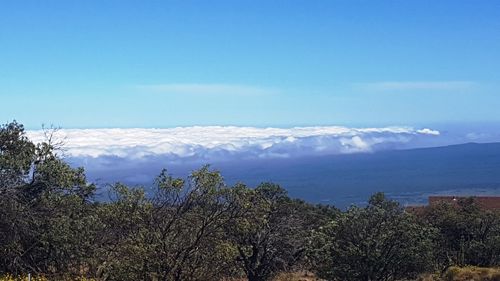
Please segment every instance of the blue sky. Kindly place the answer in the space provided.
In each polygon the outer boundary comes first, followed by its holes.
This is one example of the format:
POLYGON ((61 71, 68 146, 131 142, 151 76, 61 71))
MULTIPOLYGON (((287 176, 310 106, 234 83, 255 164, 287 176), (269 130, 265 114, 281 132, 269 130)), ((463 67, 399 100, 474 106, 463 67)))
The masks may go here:
POLYGON ((425 126, 438 123, 498 123, 500 102, 500 1, 318 1, 314 0, 292 1, 245 1, 129 1, 5 0, 0 3, 0 121, 19 120, 29 128, 39 128, 43 122, 68 128, 137 127, 164 127, 202 125, 274 126, 337 125, 355 126, 410 125, 425 126))

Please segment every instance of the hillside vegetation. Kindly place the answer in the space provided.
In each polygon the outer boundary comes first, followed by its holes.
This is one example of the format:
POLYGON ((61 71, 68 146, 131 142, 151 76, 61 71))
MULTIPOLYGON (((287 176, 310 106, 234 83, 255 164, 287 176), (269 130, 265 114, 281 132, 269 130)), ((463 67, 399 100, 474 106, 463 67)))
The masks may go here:
POLYGON ((55 141, 48 130, 46 143, 34 144, 25 135, 23 125, 13 122, 0 127, 0 274, 8 280, 31 274, 40 280, 236 280, 263 281, 294 277, 285 273, 307 271, 324 280, 382 281, 423 279, 428 280, 498 280, 498 270, 492 269, 487 273, 475 267, 457 268, 466 266, 493 267, 500 265, 500 213, 481 210, 472 199, 453 205, 442 204, 430 207, 418 214, 408 213, 396 202, 389 200, 381 193, 374 194, 366 207, 352 206, 344 212, 332 206, 314 205, 289 197, 284 189, 274 183, 263 183, 253 188, 241 183, 231 186, 226 185, 220 173, 205 166, 195 171, 187 178, 174 178, 165 169, 158 174, 152 194, 143 189, 118 183, 109 185, 109 201, 95 201, 96 185, 87 182, 83 168, 73 168, 58 155, 61 144, 55 141))

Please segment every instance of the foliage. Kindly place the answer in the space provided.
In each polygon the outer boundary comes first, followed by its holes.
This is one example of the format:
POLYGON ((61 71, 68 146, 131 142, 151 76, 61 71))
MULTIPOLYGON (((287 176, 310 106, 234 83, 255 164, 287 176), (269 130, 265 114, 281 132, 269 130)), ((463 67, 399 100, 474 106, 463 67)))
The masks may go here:
POLYGON ((173 177, 164 169, 157 178, 152 192, 118 183, 109 185, 110 201, 94 201, 96 186, 88 183, 83 168, 72 167, 59 156, 61 145, 48 130, 46 142, 34 144, 26 137, 23 126, 15 121, 0 127, 0 274, 4 280, 24 280, 27 272, 35 276, 32 280, 201 280, 240 280, 244 278, 250 281, 285 280, 305 277, 286 272, 315 272, 319 277, 331 280, 391 280, 415 278, 419 274, 441 269, 446 280, 462 280, 460 276, 485 275, 484 270, 447 268, 453 265, 499 266, 500 252, 500 214, 481 210, 471 199, 456 206, 446 204, 430 207, 417 217, 404 211, 396 202, 386 199, 383 194, 375 194, 365 208, 353 207, 343 212, 331 206, 318 206, 290 198, 284 189, 274 183, 263 183, 253 189, 241 183, 228 187, 219 172, 206 165, 184 179, 173 177))
POLYGON ((370 200, 366 208, 351 207, 348 211, 344 213, 324 227, 318 234, 320 250, 316 254, 319 261, 316 270, 319 277, 335 280, 395 280, 414 277, 419 273, 432 269, 430 262, 433 248, 432 239, 434 234, 432 229, 419 225, 411 215, 405 213, 396 202, 387 200, 382 194, 375 194, 370 200))
POLYGON ((460 201, 456 204, 443 203, 428 207, 422 215, 423 224, 428 224, 438 229, 439 233, 439 238, 437 242, 437 262, 445 270, 448 266, 455 265, 462 266, 466 265, 487 266, 496 266, 500 265, 500 214, 497 212, 487 211, 480 208, 472 198, 460 201))
POLYGON ((263 281, 272 279, 277 273, 293 269, 303 258, 306 248, 307 230, 303 202, 292 200, 286 195, 286 191, 279 186, 271 183, 263 183, 253 190, 246 189, 240 184, 239 200, 240 208, 246 214, 235 219, 235 223, 230 225, 227 231, 229 238, 237 248, 237 266, 242 269, 249 281, 263 281))
POLYGON ((87 238, 88 231, 92 231, 91 221, 92 217, 88 213, 92 211, 89 204, 95 186, 87 184, 83 169, 73 169, 57 156, 56 148, 49 133, 48 141, 37 145, 30 142, 24 134, 23 125, 13 122, 0 127, 0 243, 2 251, 0 258, 0 273, 41 272, 39 273, 68 272, 77 270, 83 257, 91 253, 90 244, 87 238))

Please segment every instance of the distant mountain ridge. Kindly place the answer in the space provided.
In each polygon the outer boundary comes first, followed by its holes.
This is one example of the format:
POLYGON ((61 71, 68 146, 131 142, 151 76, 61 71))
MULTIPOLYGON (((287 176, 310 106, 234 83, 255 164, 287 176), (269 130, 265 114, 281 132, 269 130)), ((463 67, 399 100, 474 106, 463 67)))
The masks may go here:
MULTIPOLYGON (((264 181, 270 181, 278 183, 288 190, 291 196, 313 202, 333 204, 340 207, 345 207, 351 204, 364 204, 371 193, 381 191, 405 204, 425 203, 429 194, 455 194, 462 195, 485 194, 493 195, 500 194, 500 143, 467 143, 439 147, 384 151, 372 153, 361 153, 342 155, 305 157, 285 159, 247 160, 211 163, 213 167, 220 170, 228 183, 233 184, 240 181, 252 186, 264 181)), ((100 178, 102 183, 127 178, 131 183, 148 185, 161 167, 144 166, 138 165, 125 171, 88 171, 90 179, 100 178)), ((195 169, 195 165, 170 165, 164 163, 167 169, 177 175, 187 175, 189 171, 195 169)))

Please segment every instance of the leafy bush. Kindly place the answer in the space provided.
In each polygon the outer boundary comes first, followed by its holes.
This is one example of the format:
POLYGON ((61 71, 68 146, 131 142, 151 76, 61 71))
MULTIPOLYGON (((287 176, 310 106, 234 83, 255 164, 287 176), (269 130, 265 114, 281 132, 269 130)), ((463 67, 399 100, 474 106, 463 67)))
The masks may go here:
POLYGON ((365 208, 352 207, 346 212, 341 214, 338 219, 332 221, 318 232, 316 246, 319 251, 314 253, 317 261, 314 270, 320 277, 330 280, 398 280, 406 278, 414 278, 420 273, 432 270, 433 240, 435 233, 434 229, 418 224, 413 216, 404 212, 397 202, 388 200, 381 194, 375 194, 370 200, 369 205, 365 208))

